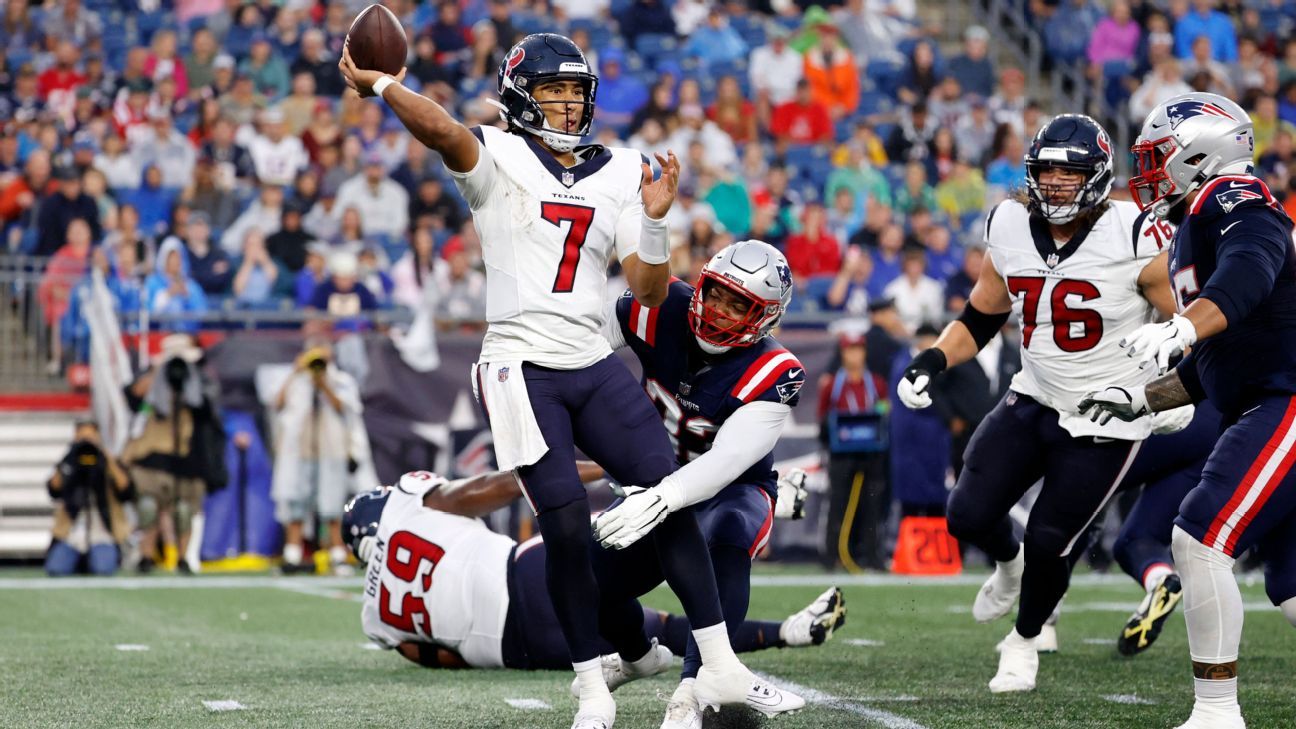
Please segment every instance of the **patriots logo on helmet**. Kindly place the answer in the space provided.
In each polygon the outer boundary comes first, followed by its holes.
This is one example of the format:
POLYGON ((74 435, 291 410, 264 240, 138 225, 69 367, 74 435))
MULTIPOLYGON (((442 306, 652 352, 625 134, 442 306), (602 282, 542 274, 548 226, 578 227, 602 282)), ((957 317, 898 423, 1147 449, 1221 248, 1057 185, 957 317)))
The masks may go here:
POLYGON ((1171 129, 1177 129, 1178 125, 1187 119, 1203 115, 1220 117, 1234 121, 1238 121, 1222 108, 1212 103, 1203 101, 1185 101, 1171 105, 1166 108, 1166 114, 1170 121, 1171 129))
POLYGON ((791 288, 793 284, 791 272, 789 267, 785 265, 777 265, 776 270, 779 277, 782 292, 785 293, 791 288))
POLYGON ((1225 213, 1229 213, 1237 206, 1245 201, 1265 198, 1261 194, 1245 188, 1239 189, 1230 189, 1216 195, 1216 200, 1225 213))

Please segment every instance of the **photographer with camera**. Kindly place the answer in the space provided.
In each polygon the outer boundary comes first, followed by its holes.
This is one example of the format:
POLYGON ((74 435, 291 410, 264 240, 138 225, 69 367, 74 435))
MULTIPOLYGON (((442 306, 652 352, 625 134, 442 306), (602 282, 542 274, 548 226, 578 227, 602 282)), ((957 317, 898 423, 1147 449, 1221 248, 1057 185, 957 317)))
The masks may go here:
POLYGON ((326 340, 308 340, 305 350, 297 359, 295 369, 284 384, 276 399, 276 454, 271 495, 276 505, 276 519, 285 529, 283 568, 285 572, 313 571, 303 564, 304 548, 303 526, 312 512, 327 525, 330 561, 336 574, 349 574, 348 552, 342 539, 340 521, 343 507, 352 491, 353 474, 357 471, 358 441, 363 440, 362 408, 359 387, 355 379, 332 363, 332 349, 326 340))
POLYGON ((112 575, 118 568, 121 545, 129 536, 131 527, 121 506, 134 498, 132 484, 125 470, 103 448, 97 424, 91 421, 77 422, 73 443, 46 485, 55 505, 52 541, 44 563, 47 573, 52 576, 65 576, 83 572, 99 575, 112 575))
POLYGON ((225 436, 218 412, 218 385, 198 368, 204 354, 187 334, 173 334, 165 337, 151 367, 126 388, 127 399, 136 413, 131 438, 123 454, 139 495, 140 526, 143 531, 140 571, 149 571, 157 561, 156 549, 160 531, 165 566, 188 574, 194 570, 185 558, 193 519, 201 514, 205 493, 224 487, 229 477, 224 462, 225 436))

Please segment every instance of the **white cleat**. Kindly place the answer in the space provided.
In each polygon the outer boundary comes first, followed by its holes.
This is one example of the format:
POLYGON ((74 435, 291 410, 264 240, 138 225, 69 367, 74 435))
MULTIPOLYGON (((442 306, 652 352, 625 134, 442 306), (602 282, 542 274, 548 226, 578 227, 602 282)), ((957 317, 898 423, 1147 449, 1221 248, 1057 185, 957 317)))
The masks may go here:
POLYGON ((769 684, 758 680, 751 685, 747 696, 746 705, 768 717, 772 717, 786 713, 793 713, 804 707, 806 702, 802 697, 780 689, 769 684))
POLYGON ((992 693, 1022 692, 1035 690, 1038 667, 1038 655, 1034 640, 1021 637, 1014 629, 1001 643, 998 671, 996 675, 989 683, 989 688, 992 693))
MULTIPOLYGON (((644 658, 634 663, 623 661, 617 653, 601 657, 601 668, 604 679, 609 691, 614 691, 621 686, 635 680, 662 673, 669 669, 674 661, 674 655, 667 647, 659 645, 657 639, 653 638, 649 653, 644 658)), ((574 678, 569 689, 573 697, 579 698, 579 678, 574 678)))
POLYGON ((693 693, 702 712, 709 708, 717 710, 724 705, 745 704, 769 717, 803 708, 805 702, 801 697, 781 690, 759 679, 740 662, 735 660, 721 668, 714 668, 704 663, 693 685, 693 693))
POLYGON ((664 719, 660 729, 702 729, 702 712, 694 696, 691 686, 687 683, 681 683, 672 696, 668 705, 664 719))
POLYGON ((606 697, 582 701, 570 729, 613 729, 616 713, 616 706, 610 695, 606 697))
POLYGON ((1196 704, 1188 720, 1176 729, 1246 729, 1246 725, 1239 708, 1235 706, 1231 711, 1196 704))
POLYGON ((808 606, 784 620, 779 629, 779 637, 790 647, 819 645, 830 639, 834 631, 845 623, 846 611, 843 592, 836 586, 830 588, 820 595, 808 606))
POLYGON ((999 562, 994 572, 983 585, 975 599, 972 612, 975 619, 981 623, 991 622, 1008 614, 1016 602, 1021 590, 1021 580, 1024 567, 1024 547, 1019 547, 1018 555, 1008 562, 999 562))

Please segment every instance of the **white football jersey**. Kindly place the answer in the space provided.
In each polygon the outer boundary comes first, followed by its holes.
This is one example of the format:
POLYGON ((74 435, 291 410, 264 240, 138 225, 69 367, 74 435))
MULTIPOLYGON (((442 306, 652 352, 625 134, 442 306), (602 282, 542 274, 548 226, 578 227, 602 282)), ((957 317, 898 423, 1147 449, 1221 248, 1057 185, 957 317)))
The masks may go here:
POLYGON ((565 168, 531 136, 514 134, 490 126, 471 129, 480 141, 480 158, 473 171, 451 174, 472 209, 481 243, 487 278, 487 329, 480 358, 482 362, 521 360, 558 369, 574 369, 589 366, 611 354, 600 332, 604 316, 607 270, 614 251, 620 261, 638 250, 643 212, 640 190, 642 154, 628 148, 579 147, 580 164, 565 168))
POLYGON ((372 640, 392 649, 407 641, 435 644, 458 652, 471 667, 503 667, 502 642, 509 602, 507 578, 508 561, 516 542, 489 530, 483 522, 423 507, 423 495, 446 481, 428 472, 406 473, 391 491, 379 523, 376 548, 367 565, 362 616, 363 631, 372 640))
POLYGON ((1155 308, 1141 293, 1136 279, 1159 251, 1159 230, 1154 216, 1141 214, 1133 202, 1114 201, 1087 233, 1078 235, 1065 245, 1058 246, 1044 220, 1031 218, 1025 206, 1011 199, 996 206, 986 221, 986 242, 995 267, 1005 281, 1022 334, 1022 370, 1014 376, 1010 388, 1060 412, 1059 424, 1072 435, 1141 440, 1150 434, 1150 418, 1141 418, 1129 424, 1116 418, 1101 426, 1077 412, 1076 406, 1084 394, 1109 385, 1136 386, 1152 380, 1154 371, 1144 370, 1118 345, 1123 337, 1156 318, 1155 308))

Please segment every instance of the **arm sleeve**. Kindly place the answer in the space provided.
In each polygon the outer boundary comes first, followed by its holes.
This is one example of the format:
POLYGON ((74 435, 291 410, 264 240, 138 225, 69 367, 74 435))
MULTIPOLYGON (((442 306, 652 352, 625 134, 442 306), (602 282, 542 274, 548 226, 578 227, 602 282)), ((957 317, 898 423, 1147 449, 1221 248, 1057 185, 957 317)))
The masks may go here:
POLYGON ((678 509, 708 500, 730 484, 740 475, 773 449, 791 411, 788 405, 764 401, 756 401, 738 408, 719 428, 710 449, 666 478, 657 488, 668 488, 675 493, 671 503, 678 509))
POLYGON ((479 141, 479 157, 476 165, 468 172, 457 172, 446 168, 461 193, 473 211, 477 211, 485 206, 496 183, 498 173, 494 159, 484 142, 484 131, 480 126, 469 129, 479 141))
POLYGON ((1252 208, 1230 220, 1226 218, 1228 232, 1222 234, 1216 246, 1217 254, 1217 267, 1203 287, 1200 297, 1209 299, 1221 309, 1230 325, 1234 325, 1246 317, 1272 290, 1275 281, 1284 264, 1292 243, 1290 232, 1284 229, 1275 214, 1264 208, 1252 208))

